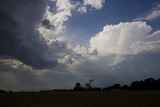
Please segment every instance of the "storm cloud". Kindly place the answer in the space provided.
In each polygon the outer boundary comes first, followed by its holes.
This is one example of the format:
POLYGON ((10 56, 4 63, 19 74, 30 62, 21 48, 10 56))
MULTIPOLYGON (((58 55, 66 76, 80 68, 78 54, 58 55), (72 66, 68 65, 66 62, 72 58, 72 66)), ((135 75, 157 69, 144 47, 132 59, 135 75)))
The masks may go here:
POLYGON ((34 68, 38 69, 55 66, 57 64, 57 60, 50 60, 50 59, 46 52, 47 52, 48 45, 47 45, 46 41, 36 28, 41 22, 47 5, 45 0, 13 0, 15 1, 7 0, 1 0, 0 3, 0 24, 1 22, 0 29, 0 54, 6 56, 12 57, 19 60, 25 64, 32 66, 34 68))

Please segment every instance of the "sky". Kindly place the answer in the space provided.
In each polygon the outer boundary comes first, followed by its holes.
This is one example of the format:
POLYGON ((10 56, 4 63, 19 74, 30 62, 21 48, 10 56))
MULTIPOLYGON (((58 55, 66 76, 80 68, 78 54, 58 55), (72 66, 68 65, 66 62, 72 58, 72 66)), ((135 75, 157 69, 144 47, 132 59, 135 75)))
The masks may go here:
POLYGON ((160 0, 81 0, 6 0, 1 0, 0 3, 0 89, 7 90, 20 91, 24 90, 29 91, 33 91, 57 89, 72 89, 75 85, 76 82, 80 82, 82 86, 91 79, 94 80, 92 85, 95 87, 106 87, 118 83, 122 85, 126 84, 129 85, 132 81, 141 80, 152 77, 156 79, 160 78, 160 25, 160 0))

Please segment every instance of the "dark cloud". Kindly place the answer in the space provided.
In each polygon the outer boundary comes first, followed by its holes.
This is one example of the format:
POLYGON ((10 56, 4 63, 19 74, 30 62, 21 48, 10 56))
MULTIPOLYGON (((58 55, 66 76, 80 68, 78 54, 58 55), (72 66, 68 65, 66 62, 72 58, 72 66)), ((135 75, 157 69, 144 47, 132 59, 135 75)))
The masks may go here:
POLYGON ((38 23, 41 23, 41 20, 44 14, 46 7, 46 0, 1 0, 0 3, 0 53, 1 55, 10 56, 21 61, 26 64, 38 69, 44 68, 51 67, 55 66, 58 63, 54 60, 50 60, 50 59, 46 52, 47 52, 48 46, 45 40, 42 35, 40 35, 38 31, 36 29, 38 23))
POLYGON ((7 60, 8 64, 5 64, 0 62, 0 69, 1 67, 0 76, 0 82, 1 86, 0 84, 0 89, 3 89, 7 91, 11 90, 16 91, 21 91, 25 90, 29 91, 45 89, 48 87, 43 81, 38 79, 38 77, 40 76, 36 75, 35 70, 33 70, 28 67, 26 67, 22 65, 20 65, 15 68, 13 67, 13 63, 12 63, 8 61, 7 60))
POLYGON ((49 20, 48 19, 44 19, 42 22, 42 26, 46 27, 47 29, 51 29, 52 28, 53 29, 54 28, 53 25, 51 25, 49 20))

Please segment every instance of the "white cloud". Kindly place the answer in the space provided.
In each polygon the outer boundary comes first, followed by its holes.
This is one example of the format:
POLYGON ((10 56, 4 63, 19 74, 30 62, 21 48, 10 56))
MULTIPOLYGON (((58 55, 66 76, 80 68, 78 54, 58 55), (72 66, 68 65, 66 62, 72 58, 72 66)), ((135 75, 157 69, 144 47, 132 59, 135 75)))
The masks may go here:
POLYGON ((143 52, 149 52, 150 51, 155 52, 159 52, 160 50, 160 40, 156 40, 158 41, 144 42, 139 42, 141 41, 134 43, 134 44, 130 46, 132 50, 132 54, 137 54, 143 52))
POLYGON ((110 66, 114 66, 118 64, 124 60, 125 60, 125 58, 121 56, 115 56, 112 61, 107 65, 110 66))
POLYGON ((144 20, 152 20, 158 18, 160 18, 160 8, 159 10, 155 10, 153 11, 144 18, 144 20))
POLYGON ((87 5, 85 6, 89 5, 94 8, 97 9, 101 9, 103 6, 103 2, 104 4, 105 0, 84 0, 84 5, 87 5))
POLYGON ((142 22, 138 21, 139 22, 131 22, 121 23, 117 25, 108 25, 103 28, 103 31, 100 32, 93 37, 91 38, 90 43, 91 50, 97 50, 98 52, 98 57, 105 57, 109 58, 107 60, 111 63, 106 62, 107 65, 110 66, 114 66, 127 59, 125 57, 128 55, 137 55, 141 53, 152 52, 160 52, 160 31, 153 32, 152 34, 148 34, 150 33, 152 29, 151 26, 147 25, 146 22, 142 22))
MULTIPOLYGON (((77 11, 83 13, 87 13, 88 7, 89 6, 90 6, 95 9, 102 9, 103 5, 105 1, 106 0, 83 0, 83 4, 79 3, 77 11)), ((91 8, 90 10, 92 10, 91 8)))
POLYGON ((149 42, 150 41, 153 41, 160 40, 160 30, 154 32, 151 34, 152 35, 147 38, 149 42))
POLYGON ((136 20, 150 20, 148 21, 153 20, 159 18, 160 18, 160 2, 157 3, 156 1, 156 4, 152 5, 154 6, 149 13, 148 11, 148 14, 147 14, 142 17, 135 19, 136 20))
POLYGON ((80 6, 77 10, 78 12, 83 13, 87 13, 87 7, 85 6, 80 6))
POLYGON ((69 0, 53 0, 55 1, 52 1, 56 3, 54 8, 54 6, 48 6, 46 9, 46 11, 43 19, 45 20, 45 19, 49 21, 50 26, 52 26, 51 28, 47 28, 43 26, 39 25, 41 26, 38 28, 41 34, 43 34, 43 36, 47 39, 52 39, 56 37, 63 32, 64 32, 65 27, 64 22, 65 22, 69 19, 67 18, 73 15, 72 14, 71 11, 76 8, 76 3, 71 3, 71 1, 69 0), (54 10, 56 11, 53 11, 54 10))
POLYGON ((77 45, 79 46, 76 46, 74 50, 77 54, 84 55, 89 54, 89 51, 87 47, 81 45, 77 45))
POLYGON ((131 54, 132 52, 132 50, 130 46, 139 41, 143 41, 151 30, 152 30, 152 28, 144 22, 127 22, 125 23, 121 23, 117 25, 108 25, 103 28, 103 31, 102 31, 95 36, 91 38, 90 43, 91 49, 96 49, 100 55, 104 56, 108 54, 131 54))

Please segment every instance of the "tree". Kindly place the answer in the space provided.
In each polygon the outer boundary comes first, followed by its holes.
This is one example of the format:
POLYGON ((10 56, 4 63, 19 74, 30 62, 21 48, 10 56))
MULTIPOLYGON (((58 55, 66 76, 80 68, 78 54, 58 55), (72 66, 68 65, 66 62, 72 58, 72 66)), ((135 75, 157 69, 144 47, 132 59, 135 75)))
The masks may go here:
POLYGON ((8 92, 4 90, 0 90, 0 93, 6 93, 8 92))
POLYGON ((88 89, 92 89, 92 85, 93 79, 90 79, 88 83, 85 83, 86 88, 88 89))
POLYGON ((77 82, 73 90, 79 91, 77 90, 82 90, 81 84, 78 82, 77 82))
POLYGON ((119 84, 115 84, 110 88, 115 89, 121 89, 121 85, 119 84))
POLYGON ((126 85, 124 85, 120 88, 123 90, 128 90, 130 88, 126 85))

